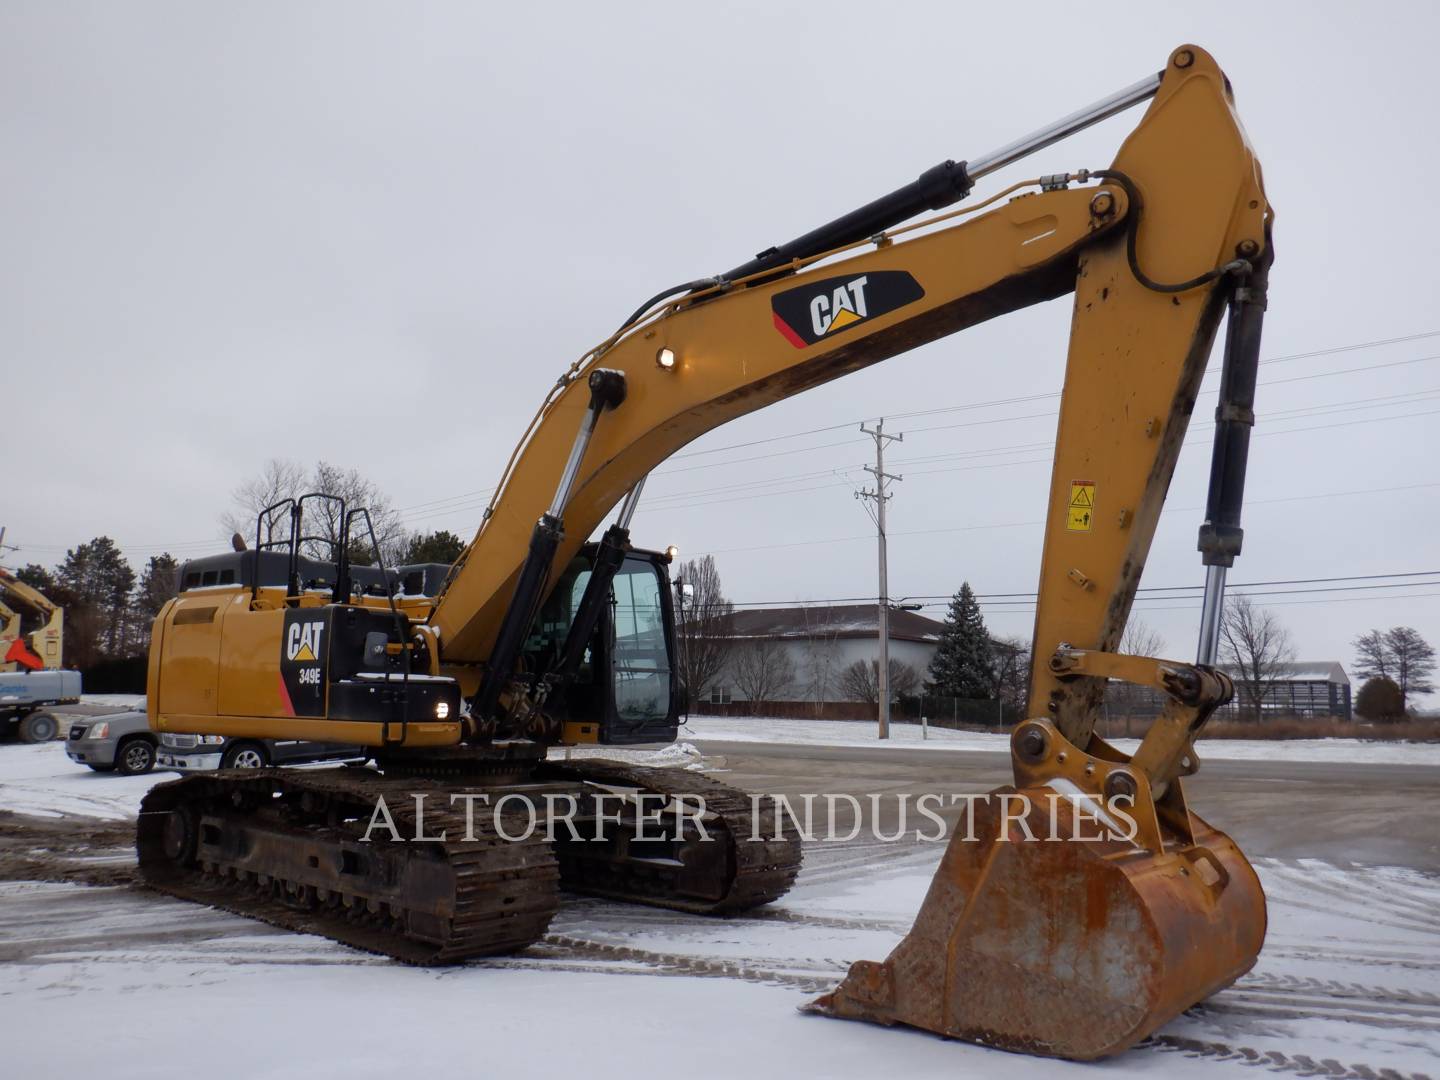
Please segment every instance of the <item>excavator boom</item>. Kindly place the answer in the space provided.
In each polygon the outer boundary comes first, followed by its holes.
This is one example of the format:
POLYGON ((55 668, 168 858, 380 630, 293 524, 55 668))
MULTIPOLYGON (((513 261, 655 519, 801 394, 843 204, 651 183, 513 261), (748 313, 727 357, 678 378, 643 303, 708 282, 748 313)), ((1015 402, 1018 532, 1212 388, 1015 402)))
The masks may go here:
MULTIPOLYGON (((490 655, 536 520, 544 512, 588 406, 587 374, 598 366, 623 373, 629 397, 595 429, 564 510, 566 538, 553 557, 558 572, 621 497, 660 463, 702 434, 736 417, 993 317, 1077 291, 1052 500, 1068 507, 1070 480, 1094 478, 1105 518, 1083 535, 1066 528, 1064 516, 1047 530, 1041 628, 1063 640, 1100 647, 1107 634, 1118 636, 1155 524, 1227 293, 1220 278, 1182 292, 1158 292, 1141 285, 1127 264, 1128 240, 1143 274, 1162 283, 1184 282, 1266 246, 1267 204, 1256 160, 1235 115, 1224 75, 1204 51, 1187 46, 1191 61, 1106 100, 1131 103, 1156 85, 1154 100, 1098 187, 1044 190, 932 230, 885 236, 877 247, 861 241, 831 260, 779 276, 771 260, 760 260, 751 283, 738 278, 686 296, 591 352, 553 392, 516 456, 481 528, 447 584, 432 618, 449 664, 483 663, 490 655), (1067 545, 1085 545, 1084 571, 1099 589, 1054 588, 1069 572, 1067 545), (1134 206, 1127 186, 1143 196, 1143 208, 1134 206)), ((1044 131, 1025 144, 1046 142, 1044 131)))

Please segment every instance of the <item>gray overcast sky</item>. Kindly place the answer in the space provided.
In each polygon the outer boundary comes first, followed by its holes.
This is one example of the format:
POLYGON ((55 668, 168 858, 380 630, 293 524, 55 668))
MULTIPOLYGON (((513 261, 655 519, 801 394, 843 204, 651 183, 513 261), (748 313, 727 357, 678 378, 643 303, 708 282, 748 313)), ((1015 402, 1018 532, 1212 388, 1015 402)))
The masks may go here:
MULTIPOLYGON (((68 547, 105 532, 138 564, 162 548, 184 557, 224 548, 218 521, 233 488, 273 456, 357 467, 389 492, 413 529, 473 533, 487 489, 554 375, 658 288, 723 269, 900 184, 941 159, 974 157, 1160 68, 1174 45, 1191 40, 1213 51, 1230 76, 1279 218, 1265 357, 1438 331, 1434 56, 1440 9, 1430 3, 1145 5, 731 4, 20 3, 0 4, 0 389, 5 427, 0 523, 9 526, 7 563, 59 561, 68 547)), ((736 422, 696 443, 692 452, 884 415, 908 437, 889 459, 906 476, 891 507, 891 594, 950 594, 965 577, 983 594, 1034 590, 1049 452, 1005 449, 1052 440, 1054 399, 985 404, 1059 389, 1070 307, 1062 300, 981 326, 736 422)), ((1266 366, 1237 582, 1440 569, 1436 420, 1440 415, 1440 336, 1266 366)), ((728 591, 739 602, 874 595, 872 525, 852 495, 871 447, 857 429, 674 460, 653 481, 636 524, 641 543, 715 553, 728 591)), ((1294 633, 1302 658, 1351 660, 1350 638, 1372 625, 1410 624, 1440 643, 1440 588, 1268 597, 1294 633)), ((1199 583, 1195 538, 1208 462, 1208 429, 1185 451, 1144 584, 1199 583)), ((1008 179, 1105 163, 1139 114, 1132 111, 1011 170, 1008 179)), ((1145 615, 1179 657, 1193 651, 1195 607, 1151 602, 1145 615)), ((993 629, 1029 636, 1031 615, 1014 605, 990 605, 993 629)))

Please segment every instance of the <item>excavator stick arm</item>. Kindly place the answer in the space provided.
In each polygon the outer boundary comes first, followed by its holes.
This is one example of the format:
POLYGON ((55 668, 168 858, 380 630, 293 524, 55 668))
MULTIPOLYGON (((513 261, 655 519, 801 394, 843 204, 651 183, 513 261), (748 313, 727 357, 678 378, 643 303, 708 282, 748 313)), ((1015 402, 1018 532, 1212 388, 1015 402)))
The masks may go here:
MULTIPOLYGON (((1131 199, 1125 233, 1097 238, 1080 256, 1048 511, 1033 649, 1029 715, 1011 734, 1015 786, 990 793, 966 828, 953 835, 913 929, 885 962, 858 962, 841 985, 811 1006, 826 1015, 910 1025, 1007 1049, 1090 1060, 1119 1052, 1250 969, 1265 937, 1265 901, 1257 876, 1233 841, 1188 810, 1180 779, 1197 768, 1192 740, 1234 687, 1214 668, 1116 655, 1223 311, 1269 263, 1269 211, 1253 154, 1231 108, 1228 82, 1206 53, 1186 46, 1173 54, 1149 112, 1102 177, 1119 184, 1131 199), (1156 687, 1169 699, 1132 759, 1092 733, 1104 688, 1111 678, 1156 687)), ((1254 364, 1258 321, 1245 330, 1244 362, 1254 364)), ((1238 544, 1238 498, 1229 500, 1225 524, 1238 544)))

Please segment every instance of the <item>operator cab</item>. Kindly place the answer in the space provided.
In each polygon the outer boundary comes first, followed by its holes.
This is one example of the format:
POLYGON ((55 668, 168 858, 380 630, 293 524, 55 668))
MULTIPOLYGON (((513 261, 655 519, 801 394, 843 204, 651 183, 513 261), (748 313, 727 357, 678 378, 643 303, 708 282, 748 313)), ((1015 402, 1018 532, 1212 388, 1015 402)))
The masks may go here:
MULTIPOLYGON (((574 678, 556 689, 545 704, 548 712, 563 724, 565 742, 594 742, 617 745, 674 741, 677 736, 681 694, 675 658, 675 625, 666 554, 633 549, 626 555, 613 580, 610 595, 574 678)), ((543 606, 524 648, 527 667, 533 671, 548 671, 563 647, 592 573, 597 545, 587 544, 568 566, 543 606)))

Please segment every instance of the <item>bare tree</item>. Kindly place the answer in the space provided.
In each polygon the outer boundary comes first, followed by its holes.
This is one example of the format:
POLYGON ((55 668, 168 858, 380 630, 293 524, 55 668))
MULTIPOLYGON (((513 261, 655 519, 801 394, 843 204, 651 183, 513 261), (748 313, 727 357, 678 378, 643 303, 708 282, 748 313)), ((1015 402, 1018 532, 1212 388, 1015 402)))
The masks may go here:
POLYGON ((705 695, 725 666, 733 635, 733 607, 723 595, 721 581, 712 556, 706 555, 701 559, 685 563, 675 581, 679 588, 680 672, 692 708, 705 695))
POLYGON ((1356 652, 1355 672, 1357 676, 1367 679, 1393 679, 1394 658, 1385 632, 1376 629, 1372 630, 1355 638, 1352 644, 1356 652))
MULTIPOLYGON (((373 526, 375 540, 386 563, 394 566, 407 546, 407 537, 399 514, 393 508, 388 497, 377 486, 354 469, 345 470, 323 461, 317 463, 311 475, 310 490, 341 498, 347 511, 365 509, 373 526)), ((310 553, 313 557, 331 558, 343 531, 339 505, 326 498, 307 505, 306 534, 323 537, 310 553)), ((357 524, 356 533, 349 538, 351 560, 360 566, 374 563, 375 549, 362 518, 357 524)))
MULTIPOLYGON (((304 468, 294 461, 272 458, 266 462, 260 474, 237 487, 232 494, 234 510, 221 514, 221 524, 227 532, 238 534, 249 543, 255 538, 257 516, 265 509, 287 499, 296 498, 303 492, 306 476, 304 468)), ((287 540, 291 524, 287 515, 271 515, 270 519, 261 523, 260 540, 265 544, 287 540)))
POLYGON ((1430 678, 1436 667, 1435 650, 1417 631, 1409 627, 1394 627, 1385 634, 1385 641, 1394 662, 1394 680, 1400 688, 1403 708, 1408 707, 1408 697, 1410 693, 1422 694, 1431 692, 1434 688, 1430 678))
MULTIPOLYGON (((840 672, 838 683, 839 690, 847 699, 877 705, 879 701, 878 677, 879 661, 874 659, 868 661, 856 660, 840 672)), ((914 667, 896 659, 891 659, 888 666, 888 689, 893 703, 903 696, 915 695, 921 687, 921 677, 914 667)))
POLYGON ((788 649, 782 641, 771 638, 755 638, 733 645, 729 658, 729 668, 738 689, 749 705, 752 715, 762 703, 783 700, 793 690, 796 680, 796 667, 788 649))
POLYGON ((1283 674, 1285 664, 1293 660, 1294 653, 1289 634, 1273 613, 1253 605, 1247 596, 1240 595, 1227 599, 1221 623, 1221 643, 1222 653, 1234 670, 1236 687, 1255 720, 1260 721, 1265 697, 1283 674))
POLYGON ((1005 707, 1023 712, 1026 704, 1030 672, 1030 648, 1028 642, 1018 637, 992 638, 991 654, 994 671, 995 694, 1005 707))
POLYGON ((1436 667, 1435 650, 1417 631, 1409 627, 1394 627, 1387 631, 1373 629, 1355 638, 1352 644, 1356 651, 1355 674, 1368 680, 1378 679, 1393 682, 1400 690, 1402 707, 1408 706, 1409 693, 1429 693, 1434 689, 1430 679, 1436 667))
POLYGON ((806 641, 802 657, 800 677, 804 684, 805 699, 814 703, 816 716, 820 715, 824 703, 829 700, 839 673, 837 635, 840 625, 834 607, 800 608, 800 617, 805 627, 806 641))
POLYGON ((1121 654, 1148 657, 1162 657, 1165 649, 1165 642, 1163 636, 1144 621, 1132 615, 1128 620, 1118 650, 1121 654))
MULTIPOLYGON (((379 487, 354 469, 345 470, 321 460, 309 473, 296 462, 271 458, 259 474, 233 491, 234 509, 221 516, 222 527, 252 543, 258 515, 268 506, 312 492, 338 497, 344 501, 347 510, 368 509, 384 559, 391 564, 402 554, 407 540, 401 519, 379 487)), ((320 538, 306 543, 302 551, 311 557, 333 561, 338 555, 337 545, 342 531, 339 506, 330 500, 313 500, 306 504, 305 535, 320 538)), ((267 544, 288 539, 290 527, 289 516, 275 513, 261 523, 261 542, 267 544)), ((350 541, 351 560, 360 565, 371 564, 375 558, 369 535, 362 523, 350 541)))
POLYGON ((857 659, 840 672, 838 683, 839 690, 847 700, 867 702, 871 704, 878 704, 878 661, 865 662, 857 659))

